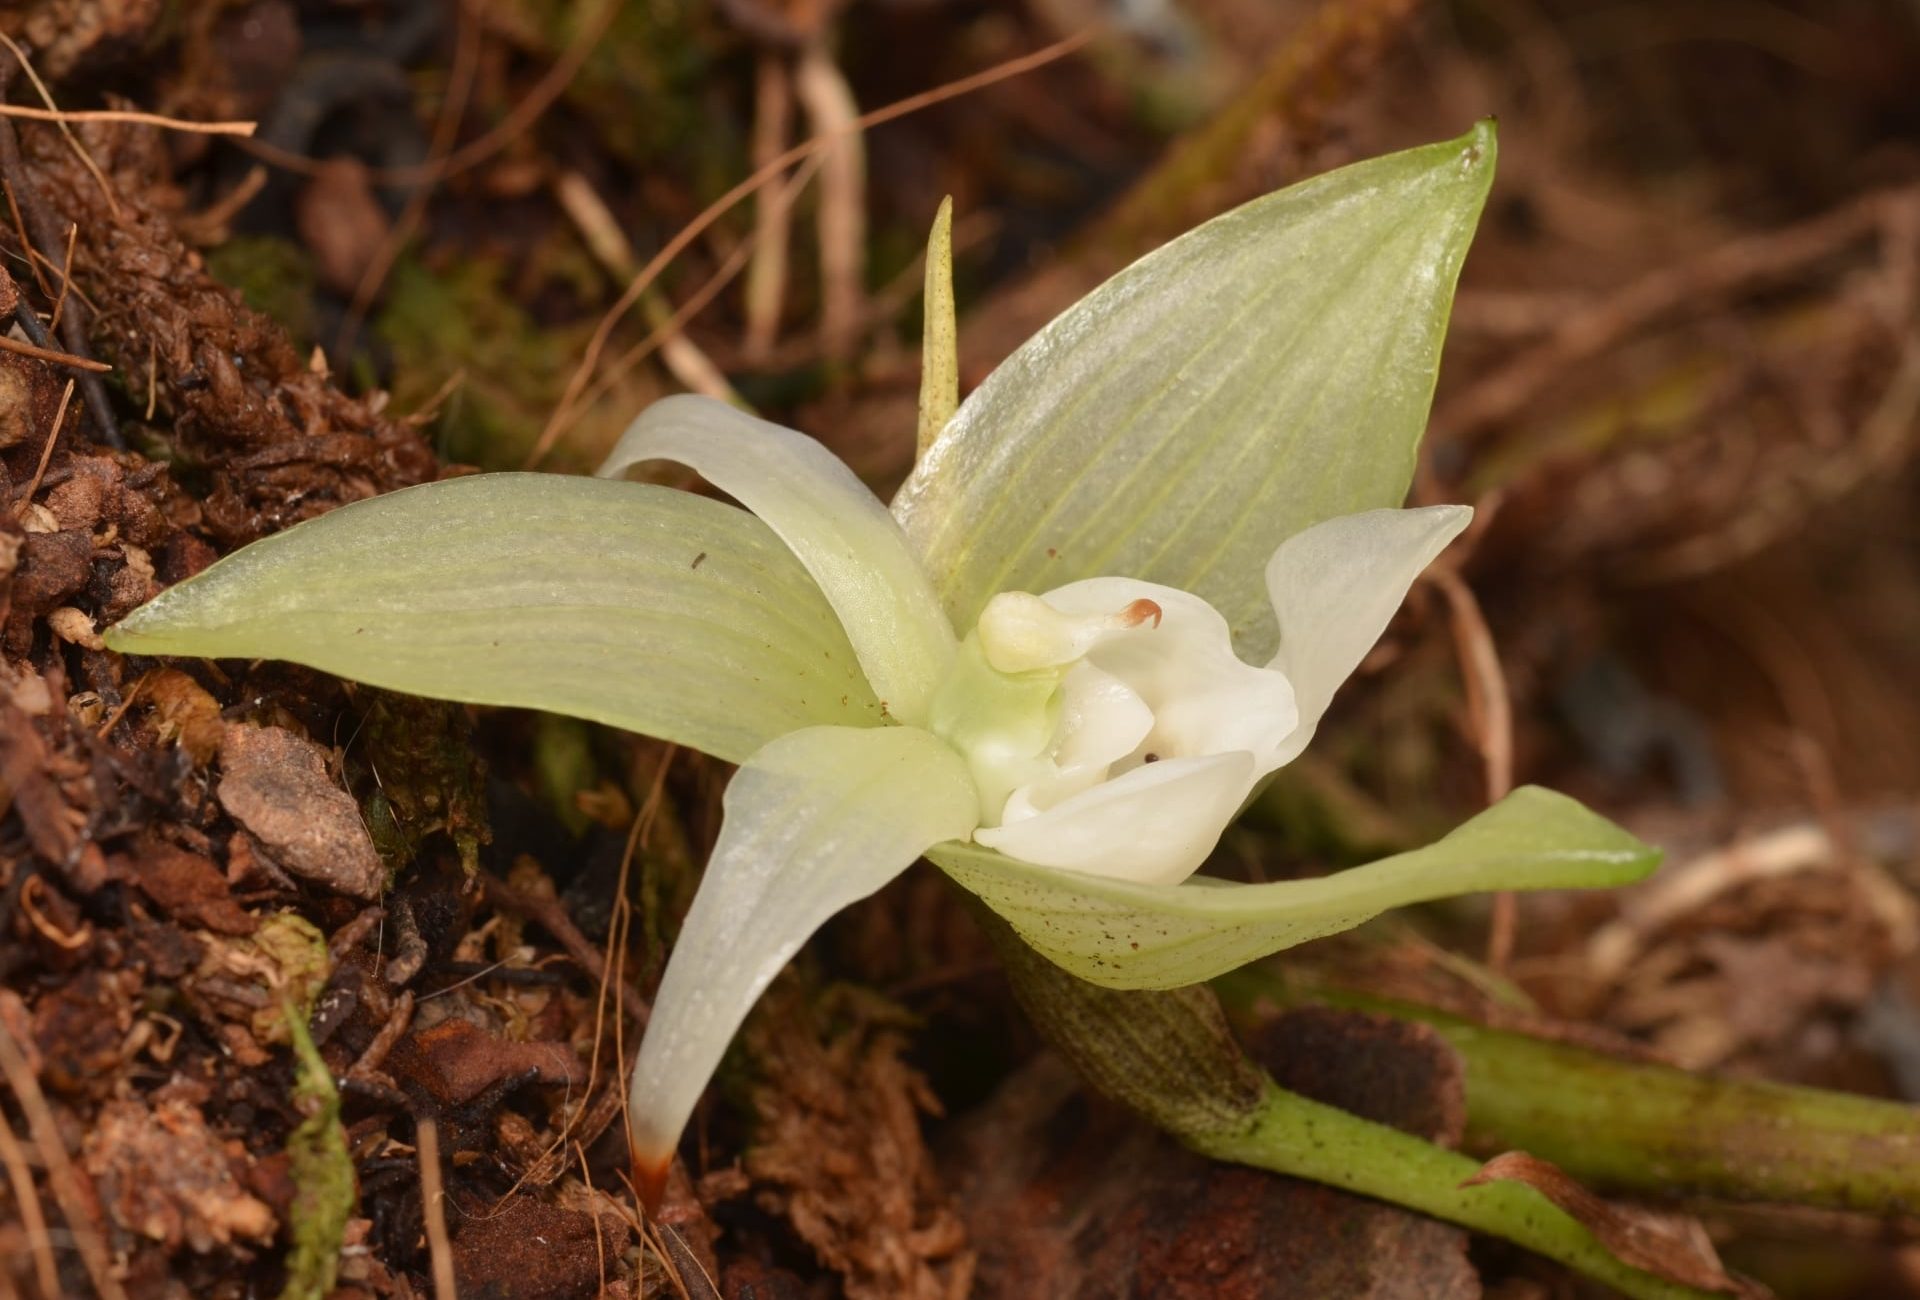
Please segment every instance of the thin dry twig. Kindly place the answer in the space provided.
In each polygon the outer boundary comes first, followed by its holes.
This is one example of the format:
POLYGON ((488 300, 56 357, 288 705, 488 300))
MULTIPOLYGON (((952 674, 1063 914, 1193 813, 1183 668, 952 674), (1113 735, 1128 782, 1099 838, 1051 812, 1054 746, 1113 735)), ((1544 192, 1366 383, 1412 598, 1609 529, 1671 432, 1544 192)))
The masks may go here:
MULTIPOLYGON (((348 357, 369 308, 402 251, 420 227, 439 176, 417 183, 371 260, 364 269, 335 338, 334 355, 348 357)), ((468 0, 456 6, 458 14, 458 36, 449 75, 447 93, 436 121, 427 156, 429 167, 450 157, 477 78, 481 48, 482 20, 487 0, 468 0)))
POLYGON ((69 123, 70 119, 59 109, 49 90, 34 68, 21 47, 4 32, 0 32, 0 41, 11 54, 19 67, 32 83, 49 112, 53 114, 52 119, 82 164, 96 180, 106 200, 109 211, 116 219, 121 215, 116 195, 103 171, 74 134, 69 123))
MULTIPOLYGON (((683 337, 684 327, 724 290, 748 263, 758 240, 758 231, 753 231, 732 250, 706 282, 668 315, 658 320, 653 330, 632 347, 604 367, 599 377, 581 395, 576 409, 587 410, 637 365, 656 350, 664 350, 677 338, 683 337)), ((803 162, 785 188, 789 195, 796 194, 808 183, 820 163, 817 155, 803 162)), ((537 445, 527 461, 530 466, 550 448, 537 445)), ((702 390, 682 377, 682 382, 697 391, 702 390)))
POLYGON ((423 1213, 430 1254, 435 1293, 438 1300, 457 1300, 457 1291, 450 1240, 446 1224, 437 1127, 432 1119, 422 1117, 416 1125, 416 1146, 423 1201, 423 1213))
POLYGON ((16 517, 24 516, 43 480, 68 409, 75 387, 75 381, 69 379, 63 391, 34 475, 15 507, 16 517))
MULTIPOLYGON (((1472 590, 1452 567, 1431 569, 1431 579, 1447 599, 1457 657, 1460 661, 1475 742, 1482 759, 1486 801, 1490 807, 1510 793, 1513 783, 1513 734, 1511 701, 1495 642, 1472 590)), ((1511 958, 1517 923, 1517 901, 1512 891, 1495 893, 1487 947, 1487 964, 1497 972, 1504 972, 1511 958)))
POLYGON ((110 365, 91 359, 13 339, 0 334, 0 349, 9 352, 54 364, 95 374, 109 373, 113 369, 110 365))
MULTIPOLYGON (((554 190, 561 207, 578 228, 594 257, 613 275, 623 280, 632 276, 638 264, 634 251, 616 218, 587 178, 576 171, 568 170, 555 179, 554 190)), ((675 331, 660 340, 661 359, 678 382, 691 391, 743 407, 747 405, 730 384, 721 368, 676 325, 675 331)), ((666 329, 675 312, 657 292, 650 291, 642 302, 650 322, 656 329, 666 329)))
MULTIPOLYGON (((0 115, 0 183, 5 186, 21 236, 24 253, 38 254, 35 244, 56 252, 64 241, 57 217, 42 199, 29 176, 12 121, 0 115)), ((117 451, 126 447, 108 394, 97 373, 82 373, 81 391, 98 436, 117 451)), ((61 336, 70 354, 87 359, 90 352, 84 315, 77 307, 63 319, 61 336)), ((45 348, 52 340, 31 311, 16 312, 16 319, 33 344, 45 348)), ((8 59, 0 59, 0 102, 4 102, 16 63, 8 59)), ((17 65, 32 76, 32 69, 21 59, 17 65)), ((64 278, 68 268, 57 267, 64 278)), ((42 277, 42 292, 49 291, 42 277)))
POLYGON ((823 354, 831 361, 844 361, 849 356, 863 313, 867 221, 865 209, 866 155, 859 123, 858 107, 847 81, 821 40, 807 44, 795 68, 793 92, 807 112, 814 137, 832 142, 821 151, 820 191, 816 219, 821 281, 820 339, 823 354))
POLYGON ((242 120, 214 121, 196 121, 136 110, 64 110, 56 108, 39 109, 20 105, 0 104, 0 115, 32 120, 60 123, 113 122, 153 126, 184 133, 236 136, 252 136, 257 128, 257 122, 242 120))
MULTIPOLYGON (((601 319, 554 412, 526 462, 529 469, 546 455, 570 422, 617 325, 669 263, 734 205, 756 192, 786 170, 833 143, 816 137, 789 149, 731 188, 678 232, 641 270, 601 319)), ((865 130, 1022 74, 1072 54, 1087 45, 1102 30, 1096 24, 1037 51, 903 99, 853 119, 850 129, 865 130)))
MULTIPOLYGON (((380 184, 407 185, 442 183, 487 161, 518 138, 565 93, 618 13, 621 0, 600 0, 598 8, 583 21, 572 42, 528 95, 488 132, 459 148, 442 161, 368 169, 368 179, 380 184)), ((259 139, 242 139, 241 146, 265 162, 308 177, 319 175, 327 161, 282 149, 259 139)))
POLYGON ((68 222, 68 228, 64 267, 60 272, 60 286, 48 324, 49 331, 57 332, 72 283, 71 269, 73 265, 78 226, 78 222, 68 222))
POLYGON ((33 1257, 36 1277, 44 1297, 57 1297, 61 1288, 46 1217, 35 1187, 32 1172, 17 1136, 4 1116, 0 1116, 0 1162, 5 1164, 14 1195, 14 1202, 33 1257))
POLYGON ((47 1171, 49 1184, 96 1292, 106 1300, 126 1300, 126 1293, 113 1274, 107 1248, 88 1210, 93 1200, 61 1139, 58 1123, 22 1053, 4 1022, 0 1022, 0 1067, 27 1120, 29 1130, 47 1171))
POLYGON ((1808 221, 1727 242, 1681 263, 1652 270, 1586 310, 1567 316, 1546 339, 1462 391, 1435 411, 1432 438, 1442 440, 1470 436, 1510 419, 1542 396, 1568 370, 1643 330, 1650 322, 1682 308, 1784 275, 1828 255, 1882 226, 1900 209, 1920 199, 1920 188, 1908 186, 1876 191, 1808 221))
MULTIPOLYGON (((784 303, 791 218, 791 187, 773 187, 761 194, 755 206, 755 247, 743 290, 745 325, 742 341, 743 354, 750 362, 764 361, 772 349, 778 333, 784 303)), ((774 51, 763 51, 756 68, 756 103, 751 156, 756 169, 768 164, 788 147, 793 99, 791 83, 783 56, 774 51)))

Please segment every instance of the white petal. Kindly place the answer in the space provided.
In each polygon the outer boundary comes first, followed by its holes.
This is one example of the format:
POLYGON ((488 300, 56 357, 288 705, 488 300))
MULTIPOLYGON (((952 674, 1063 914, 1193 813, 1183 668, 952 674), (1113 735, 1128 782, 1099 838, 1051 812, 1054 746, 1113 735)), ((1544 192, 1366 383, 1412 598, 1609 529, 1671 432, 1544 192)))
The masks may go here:
POLYGON ((1063 776, 1100 771, 1133 753, 1148 737, 1155 722, 1151 711, 1139 694, 1117 677, 1083 661, 1069 670, 1061 686, 1060 742, 1054 756, 1063 776))
POLYGON ((927 703, 955 649, 953 631, 927 577, 889 512, 841 461, 814 439, 703 396, 679 395, 654 403, 631 424, 597 474, 614 478, 646 460, 665 459, 684 463, 756 514, 784 540, 819 585, 838 616, 875 692, 893 718, 914 724, 924 721, 927 703))
POLYGON ((1334 694, 1383 633, 1416 577, 1472 519, 1471 507, 1446 505, 1414 509, 1384 509, 1337 517, 1302 531, 1281 544, 1267 564, 1266 581, 1279 626, 1280 644, 1271 666, 1284 672, 1294 686, 1301 726, 1287 745, 1282 762, 1303 750, 1334 694))
POLYGON ((811 934, 835 912, 881 887, 937 842, 967 837, 977 818, 976 796, 964 762, 942 740, 913 727, 815 727, 790 733, 767 744, 741 767, 725 793, 723 828, 662 979, 632 1079, 631 1116, 636 1169, 663 1174, 687 1120, 733 1035, 756 999, 811 934))
POLYGON ((1252 753, 1258 774, 1280 765, 1278 756, 1297 724, 1294 690, 1285 674, 1245 664, 1234 654, 1227 622, 1204 600, 1176 589, 1124 578, 1101 578, 1082 581, 1046 594, 1045 600, 1068 614, 1118 608, 1133 600, 1150 599, 1163 610, 1159 626, 1145 625, 1106 637, 1088 654, 1088 662, 1126 682, 1154 713, 1155 725, 1145 747, 1163 759, 1242 750, 1252 753))
MULTIPOLYGON (((1202 863, 1252 787, 1256 775, 1253 755, 1243 751, 1169 760, 1144 765, 1029 817, 974 831, 974 840, 1022 861, 1140 883, 1173 884, 1187 877, 1202 863)), ((1016 811, 1009 800, 1009 816, 1016 811)))

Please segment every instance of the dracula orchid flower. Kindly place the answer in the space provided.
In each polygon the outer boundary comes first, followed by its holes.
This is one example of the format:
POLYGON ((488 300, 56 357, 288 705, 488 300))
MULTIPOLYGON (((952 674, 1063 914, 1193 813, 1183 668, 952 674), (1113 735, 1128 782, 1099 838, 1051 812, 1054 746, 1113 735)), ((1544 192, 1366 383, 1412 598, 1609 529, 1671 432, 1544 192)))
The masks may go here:
POLYGON ((695 1103, 753 1001, 823 921, 927 856, 1073 975, 1117 988, 1177 988, 1408 903, 1476 890, 1610 885, 1651 869, 1645 846, 1561 796, 1525 788, 1429 847, 1323 878, 1251 886, 1193 876, 1239 808, 1310 741, 1335 692, 1381 634, 1416 577, 1469 520, 1464 507, 1401 508, 1431 390, 1453 284, 1490 178, 1494 140, 1486 125, 1461 139, 1349 167, 1233 211, 1131 266, 1041 332, 953 411, 951 350, 929 346, 924 454, 889 509, 817 441, 699 397, 668 398, 642 413, 594 479, 508 474, 453 479, 349 506, 248 547, 156 598, 108 634, 123 652, 291 659, 377 685, 446 699, 545 708, 668 739, 737 763, 718 840, 665 972, 632 1083, 636 1173, 654 1196, 695 1103), (634 481, 626 471, 659 460, 687 465, 745 508, 634 481))

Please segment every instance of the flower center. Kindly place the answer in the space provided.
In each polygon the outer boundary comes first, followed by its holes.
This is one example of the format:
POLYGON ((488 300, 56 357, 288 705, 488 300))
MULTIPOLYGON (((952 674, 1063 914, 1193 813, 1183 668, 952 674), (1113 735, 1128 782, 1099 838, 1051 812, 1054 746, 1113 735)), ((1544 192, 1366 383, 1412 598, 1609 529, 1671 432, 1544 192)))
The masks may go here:
POLYGON ((1136 748, 1153 727, 1152 712, 1129 687, 1086 662, 1087 655, 1108 639, 1145 627, 1158 628, 1164 614, 1158 602, 1142 598, 1107 613, 1067 614, 1026 592, 998 593, 986 606, 974 632, 965 639, 931 705, 929 727, 965 757, 979 792, 983 825, 999 825, 1003 817, 1032 815, 1026 797, 1008 804, 1015 792, 1040 787, 1082 788, 1106 777, 1110 765, 1136 748))

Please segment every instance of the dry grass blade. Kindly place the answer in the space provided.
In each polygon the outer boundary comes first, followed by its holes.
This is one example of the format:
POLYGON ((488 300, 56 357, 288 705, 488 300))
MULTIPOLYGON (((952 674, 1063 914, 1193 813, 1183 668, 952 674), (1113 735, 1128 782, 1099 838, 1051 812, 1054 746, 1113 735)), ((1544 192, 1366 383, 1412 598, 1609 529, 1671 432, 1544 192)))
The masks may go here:
MULTIPOLYGON (((755 207, 755 248, 744 289, 745 330, 742 342, 743 355, 750 361, 764 361, 772 349, 778 333, 786 288, 789 230, 791 218, 791 187, 777 187, 762 194, 755 207)), ((752 142, 755 169, 766 166, 787 148, 792 102, 790 78, 781 55, 763 51, 756 69, 756 103, 752 142)))
POLYGON ((74 134, 69 124, 71 118, 59 109, 49 90, 28 59, 23 49, 4 32, 0 32, 0 41, 32 83, 55 123, 82 164, 98 183, 110 211, 117 219, 121 214, 112 186, 96 162, 74 134))
POLYGON ((97 1294, 107 1300, 125 1300, 126 1294, 113 1273, 107 1248, 89 1212, 95 1199, 86 1188, 61 1139, 59 1125, 21 1051, 5 1024, 0 1022, 0 1068, 26 1116, 30 1132, 45 1165, 52 1190, 97 1294))
POLYGON ((423 1202, 423 1213, 430 1254, 435 1294, 438 1300, 457 1300, 457 1289, 450 1240, 446 1224, 437 1127, 432 1119, 419 1120, 416 1131, 417 1157, 423 1202))
POLYGON ((54 1297, 60 1294, 61 1289, 46 1218, 35 1188, 32 1173, 23 1150, 9 1123, 0 1116, 0 1162, 5 1164, 22 1226, 31 1248, 36 1276, 43 1296, 54 1297))
POLYGON ((70 379, 65 386, 33 477, 15 506, 16 517, 23 516, 31 505, 34 496, 39 489, 50 463, 52 452, 64 422, 75 387, 75 382, 70 379))
MULTIPOLYGON (((1442 591, 1448 603, 1455 646, 1465 684, 1469 716, 1475 743, 1481 754, 1487 806, 1492 806, 1510 793, 1513 785, 1513 725, 1511 700, 1493 637, 1473 592, 1452 567, 1440 567, 1430 571, 1431 581, 1442 591)), ((1517 921, 1517 901, 1511 891, 1495 894, 1486 961, 1495 971, 1504 971, 1513 951, 1517 921)))
MULTIPOLYGON (((730 189, 684 227, 647 263, 602 317, 553 414, 525 463, 529 469, 549 452, 579 408, 582 397, 618 323, 672 261, 720 217, 789 168, 827 148, 834 141, 817 137, 791 148, 730 189)), ((1066 57, 1087 45, 1102 29, 1092 26, 1040 50, 877 109, 852 120, 850 130, 865 130, 975 91, 1066 57)))
POLYGON ((90 359, 21 341, 0 334, 0 350, 61 366, 97 374, 109 373, 113 369, 110 365, 90 359))
POLYGON ((0 115, 32 120, 60 123, 110 122, 152 126, 181 133, 251 137, 257 129, 257 122, 241 120, 217 121, 195 121, 135 110, 63 110, 55 108, 39 109, 20 105, 0 104, 0 115))
POLYGON ((831 361, 847 360, 863 315, 866 244, 866 153, 859 126, 858 106, 843 74, 824 45, 815 41, 804 50, 794 73, 794 93, 807 111, 815 138, 831 141, 822 151, 817 226, 821 283, 820 337, 823 354, 831 361))

